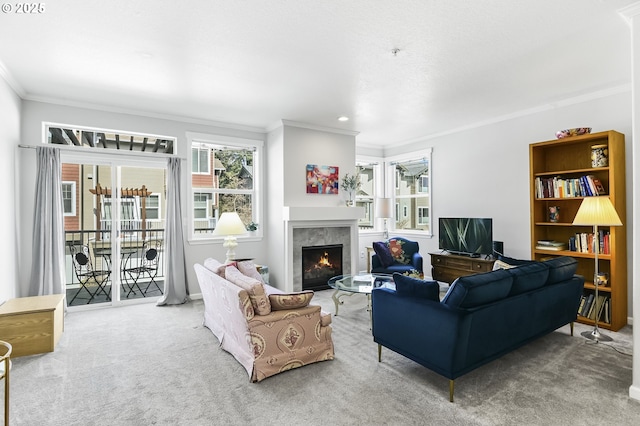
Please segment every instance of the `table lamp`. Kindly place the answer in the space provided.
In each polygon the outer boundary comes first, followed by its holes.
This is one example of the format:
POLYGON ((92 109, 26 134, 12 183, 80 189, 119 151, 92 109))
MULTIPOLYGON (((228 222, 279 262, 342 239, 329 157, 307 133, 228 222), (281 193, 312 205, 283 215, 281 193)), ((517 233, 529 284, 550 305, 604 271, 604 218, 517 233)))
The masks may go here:
POLYGON ((613 340, 610 336, 603 335, 599 332, 598 323, 600 311, 598 304, 598 290, 599 286, 598 273, 598 261, 599 247, 598 226, 622 226, 621 221, 613 205, 608 197, 604 196, 591 196, 584 198, 573 221, 573 225, 586 225, 593 226, 595 263, 594 275, 595 297, 594 302, 596 311, 595 322, 595 327, 593 331, 586 331, 580 334, 584 337, 596 342, 613 340))
POLYGON ((389 239, 389 234, 387 224, 387 219, 393 217, 393 198, 378 198, 376 201, 375 217, 384 219, 384 239, 389 239))
POLYGON ((213 235, 221 236, 225 236, 223 247, 227 248, 225 264, 231 262, 235 257, 235 249, 238 245, 236 236, 245 234, 247 232, 244 224, 236 212, 224 212, 220 217, 214 230, 213 235))

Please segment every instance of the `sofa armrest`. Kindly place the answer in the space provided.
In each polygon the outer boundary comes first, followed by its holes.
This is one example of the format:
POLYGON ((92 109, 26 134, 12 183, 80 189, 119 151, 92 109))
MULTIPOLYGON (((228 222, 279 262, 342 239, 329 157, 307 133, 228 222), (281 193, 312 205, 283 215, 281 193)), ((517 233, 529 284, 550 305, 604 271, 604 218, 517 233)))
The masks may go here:
POLYGON ((269 314, 256 316, 248 323, 251 342, 255 359, 252 381, 259 381, 281 371, 319 361, 333 359, 334 353, 330 326, 324 326, 319 305, 309 305, 302 308, 296 309, 273 311, 269 314))
POLYGON ((463 365, 466 354, 467 338, 470 323, 468 313, 462 310, 454 309, 433 300, 398 296, 395 290, 387 288, 377 288, 372 291, 372 332, 374 341, 419 363, 453 380, 457 366, 463 365))

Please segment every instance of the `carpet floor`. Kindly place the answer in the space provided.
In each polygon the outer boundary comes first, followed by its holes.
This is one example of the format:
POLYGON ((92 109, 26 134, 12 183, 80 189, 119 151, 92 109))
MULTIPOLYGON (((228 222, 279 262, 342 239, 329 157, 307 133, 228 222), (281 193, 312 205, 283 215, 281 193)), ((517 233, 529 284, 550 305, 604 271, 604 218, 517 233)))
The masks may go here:
MULTIPOLYGON (((149 304, 68 313, 65 320, 65 331, 54 353, 14 358, 11 382, 11 425, 18 425, 449 425, 637 425, 640 418, 640 403, 627 397, 632 375, 631 330, 628 326, 617 333, 605 332, 616 340, 612 343, 594 345, 579 335, 590 327, 576 323, 576 333, 571 337, 566 326, 456 380, 455 403, 448 402, 448 380, 397 354, 383 348, 382 362, 377 362, 377 346, 372 340, 365 296, 346 297, 332 323, 336 358, 279 374, 256 384, 250 383, 247 373, 231 355, 221 350, 214 335, 202 325, 203 304, 200 299, 184 305, 159 307, 149 304)), ((332 290, 317 291, 313 301, 333 313, 332 290)))

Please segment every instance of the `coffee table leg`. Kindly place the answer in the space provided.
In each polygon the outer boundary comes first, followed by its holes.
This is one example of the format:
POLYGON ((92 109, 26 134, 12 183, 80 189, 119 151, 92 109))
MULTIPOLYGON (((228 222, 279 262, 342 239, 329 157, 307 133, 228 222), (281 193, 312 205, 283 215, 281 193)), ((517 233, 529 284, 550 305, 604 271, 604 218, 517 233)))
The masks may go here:
POLYGON ((332 298, 334 302, 335 306, 335 316, 339 315, 338 314, 338 308, 339 304, 343 304, 344 302, 339 298, 346 296, 351 296, 356 293, 345 292, 341 292, 339 289, 336 289, 332 295, 332 298))

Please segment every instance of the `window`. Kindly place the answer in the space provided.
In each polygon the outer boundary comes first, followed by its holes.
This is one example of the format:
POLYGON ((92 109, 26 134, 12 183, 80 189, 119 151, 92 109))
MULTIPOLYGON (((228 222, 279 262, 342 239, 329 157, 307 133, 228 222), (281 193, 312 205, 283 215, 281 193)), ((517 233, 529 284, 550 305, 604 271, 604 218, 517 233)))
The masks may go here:
MULTIPOLYGON (((146 219, 158 220, 161 219, 160 214, 161 209, 160 206, 160 199, 159 195, 150 195, 145 199, 146 215, 146 219)), ((142 205, 141 210, 140 216, 142 217, 142 205)))
POLYGON ((211 152, 209 148, 205 146, 200 146, 196 147, 192 147, 192 174, 209 174, 210 167, 209 166, 210 152, 211 152))
POLYGON ((370 230, 374 228, 374 202, 376 195, 378 192, 376 189, 379 172, 378 173, 379 168, 378 163, 362 163, 356 165, 356 174, 359 178, 361 185, 360 189, 356 194, 356 206, 364 208, 365 214, 366 215, 358 220, 359 229, 364 230, 370 230))
POLYGON ((429 235, 432 235, 430 212, 431 208, 430 187, 431 149, 415 154, 411 157, 406 156, 390 159, 388 172, 388 176, 394 181, 390 187, 394 188, 394 195, 396 206, 395 230, 400 230, 425 232, 429 235))
MULTIPOLYGON (((210 237, 214 230, 218 219, 222 213, 236 211, 246 225, 252 222, 259 223, 261 215, 259 199, 260 179, 260 159, 263 141, 254 141, 225 137, 188 133, 192 150, 191 163, 192 176, 191 180, 192 192, 192 234, 194 238, 203 238, 210 237)), ((261 235, 261 227, 258 227, 258 235, 261 235)))
POLYGON ((63 207, 64 216, 76 216, 76 182, 63 182, 62 185, 63 207))

